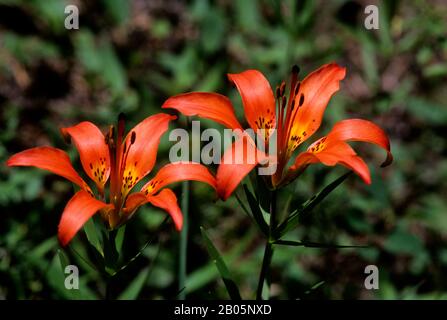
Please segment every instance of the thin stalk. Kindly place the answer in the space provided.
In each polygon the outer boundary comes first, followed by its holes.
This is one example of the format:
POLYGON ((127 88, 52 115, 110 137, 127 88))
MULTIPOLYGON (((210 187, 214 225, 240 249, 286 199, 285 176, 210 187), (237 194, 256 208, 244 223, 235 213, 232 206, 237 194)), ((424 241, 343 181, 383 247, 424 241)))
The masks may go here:
POLYGON ((182 184, 182 194, 181 207, 183 215, 183 227, 180 234, 179 247, 179 268, 178 272, 179 286, 179 292, 178 298, 181 300, 185 300, 186 296, 186 292, 185 287, 187 272, 187 257, 188 235, 188 228, 189 220, 188 222, 189 199, 190 187, 188 181, 184 181, 182 184))
MULTIPOLYGON (((180 234, 179 245, 179 258, 178 281, 179 281, 178 286, 179 291, 178 298, 180 300, 186 300, 186 293, 185 286, 187 274, 187 259, 188 239, 189 217, 189 205, 190 189, 190 185, 189 181, 184 181, 182 184, 182 191, 181 208, 183 216, 183 227, 180 234)), ((188 128, 190 123, 188 117, 185 117, 184 120, 185 127, 188 128)))
POLYGON ((107 269, 111 270, 115 270, 118 258, 118 254, 116 250, 116 246, 115 242, 117 231, 115 230, 109 230, 106 241, 108 241, 108 243, 104 249, 104 257, 106 265, 105 278, 106 285, 105 296, 105 300, 113 300, 113 275, 107 269))
POLYGON ((267 241, 265 248, 263 261, 260 275, 257 289, 256 300, 262 300, 262 293, 265 280, 268 276, 270 265, 273 254, 273 246, 271 242, 267 241))
POLYGON ((269 283, 270 273, 270 267, 274 251, 273 244, 274 241, 273 236, 273 232, 277 225, 277 190, 271 191, 270 208, 269 238, 267 239, 265 248, 264 253, 263 261, 258 284, 256 298, 258 300, 262 300, 262 295, 265 279, 269 283))

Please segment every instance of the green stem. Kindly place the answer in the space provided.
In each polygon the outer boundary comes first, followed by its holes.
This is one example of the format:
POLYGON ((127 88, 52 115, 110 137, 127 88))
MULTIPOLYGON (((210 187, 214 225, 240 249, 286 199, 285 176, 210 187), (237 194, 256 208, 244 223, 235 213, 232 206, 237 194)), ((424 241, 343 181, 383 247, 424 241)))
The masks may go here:
POLYGON ((274 250, 273 243, 274 239, 272 238, 273 232, 277 225, 277 191, 273 190, 271 193, 270 206, 270 213, 269 234, 269 238, 266 243, 262 265, 257 289, 256 300, 262 300, 262 293, 264 285, 265 280, 269 281, 270 274, 269 273, 274 250))
POLYGON ((118 260, 118 252, 116 251, 116 247, 115 240, 117 232, 116 230, 110 230, 107 235, 106 241, 108 242, 104 249, 104 257, 106 265, 105 278, 106 285, 105 296, 105 300, 112 300, 113 298, 112 286, 113 278, 111 271, 116 269, 116 265, 118 260))
POLYGON ((186 292, 185 287, 187 271, 187 255, 188 233, 188 222, 189 200, 189 196, 190 190, 188 181, 182 182, 182 194, 181 207, 183 215, 183 227, 180 236, 179 251, 179 268, 178 272, 179 286, 179 294, 178 298, 181 300, 185 300, 186 296, 186 292))
POLYGON ((256 300, 262 300, 262 293, 265 280, 268 275, 269 270, 271 261, 273 254, 273 247, 271 242, 267 241, 265 248, 263 261, 260 275, 257 289, 256 300))

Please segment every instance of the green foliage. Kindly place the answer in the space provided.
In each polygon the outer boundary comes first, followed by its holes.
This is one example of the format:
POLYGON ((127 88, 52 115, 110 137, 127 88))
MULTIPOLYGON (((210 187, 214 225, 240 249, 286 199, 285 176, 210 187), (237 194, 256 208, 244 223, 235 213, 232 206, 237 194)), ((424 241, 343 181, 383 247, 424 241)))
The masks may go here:
MULTIPOLYGON (((379 1, 380 30, 370 32, 363 27, 363 3, 359 1, 208 1, 128 1, 122 0, 80 1, 80 29, 67 31, 64 26, 66 0, 0 0, 0 10, 7 18, 0 20, 0 221, 0 299, 97 299, 105 297, 105 266, 113 278, 113 298, 132 299, 178 298, 178 239, 171 222, 161 223, 167 215, 148 205, 138 211, 128 224, 108 244, 110 253, 116 250, 113 261, 104 261, 104 240, 100 221, 90 221, 63 252, 56 239, 58 222, 65 205, 73 194, 73 187, 62 179, 32 168, 8 168, 3 164, 11 154, 38 145, 52 145, 68 151, 75 166, 82 171, 75 149, 64 144, 58 128, 86 120, 98 123, 104 130, 123 111, 128 117, 127 129, 149 115, 158 112, 168 96, 193 90, 218 92, 230 96, 237 114, 243 122, 241 99, 226 79, 226 74, 254 68, 262 71, 274 86, 286 78, 293 63, 301 66, 301 78, 322 64, 335 61, 347 67, 347 77, 327 108, 321 129, 308 142, 323 136, 337 120, 354 117, 369 119, 381 125, 390 136, 395 161, 389 168, 379 169, 383 154, 362 144, 352 144, 370 167, 373 184, 367 187, 354 175, 340 184, 317 206, 311 199, 322 199, 324 187, 339 178, 345 169, 313 165, 279 194, 278 202, 284 223, 279 228, 288 232, 276 245, 272 263, 272 298, 387 299, 446 299, 447 267, 446 235, 447 229, 447 169, 446 150, 447 98, 446 81, 447 69, 446 8, 442 1, 379 1), (364 267, 369 264, 377 265, 381 273, 380 290, 367 290, 363 287, 364 267), (65 290, 63 266, 76 264, 80 271, 80 290, 65 290), (353 2, 361 4, 359 11, 350 9, 353 2)), ((268 236, 268 227, 264 198, 252 193, 258 182, 245 179, 250 188, 239 188, 241 206, 233 195, 227 202, 217 201, 210 189, 194 182, 191 193, 187 275, 184 291, 188 298, 225 299, 229 296, 220 279, 229 270, 243 297, 251 297, 257 285, 265 238, 255 224, 268 236), (212 231, 213 245, 201 236, 200 224, 212 231), (244 210, 254 212, 254 216, 246 217, 244 210)), ((166 161, 170 142, 164 136, 157 160, 166 161)))
POLYGON ((217 268, 226 287, 228 293, 232 300, 241 300, 241 297, 239 291, 235 282, 223 259, 209 238, 204 228, 201 226, 201 232, 209 254, 213 262, 217 268))

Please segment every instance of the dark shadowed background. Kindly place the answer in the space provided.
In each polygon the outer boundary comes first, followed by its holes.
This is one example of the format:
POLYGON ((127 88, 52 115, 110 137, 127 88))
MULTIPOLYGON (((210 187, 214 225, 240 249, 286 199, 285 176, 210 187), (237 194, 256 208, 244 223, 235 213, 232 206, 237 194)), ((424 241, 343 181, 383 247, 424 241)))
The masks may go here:
MULTIPOLYGON (((56 234, 61 212, 73 192, 72 184, 34 168, 8 168, 3 164, 11 154, 34 146, 51 145, 68 150, 79 168, 77 152, 65 144, 59 133, 60 127, 73 125, 82 120, 93 121, 105 129, 122 111, 128 116, 127 129, 148 116, 161 111, 160 106, 171 95, 189 91, 216 91, 230 96, 237 110, 241 110, 240 97, 226 79, 226 73, 255 68, 263 72, 274 85, 287 78, 292 64, 299 64, 304 75, 326 62, 334 61, 347 67, 347 76, 327 109, 318 137, 328 132, 333 123, 344 118, 362 117, 380 124, 390 136, 395 162, 385 169, 378 168, 385 155, 377 148, 356 144, 357 151, 366 158, 372 173, 373 184, 366 187, 358 177, 352 176, 320 205, 288 238, 332 244, 365 245, 369 248, 331 249, 283 247, 277 249, 273 260, 272 293, 274 298, 305 299, 400 299, 447 298, 447 162, 446 157, 447 107, 447 6, 445 1, 254 1, 99 0, 95 1, 29 0, 0 0, 0 299, 93 299, 103 296, 103 280, 79 256, 87 257, 84 234, 80 232, 71 246, 77 251, 67 250, 64 255, 81 269, 80 291, 68 291, 64 287, 56 234), (380 30, 365 30, 363 9, 369 4, 379 5, 380 30), (364 285, 364 267, 375 264, 380 270, 380 290, 365 290, 364 285), (64 9, 67 4, 76 4, 80 12, 80 30, 66 30, 64 9)), ((263 241, 254 224, 241 209, 233 197, 226 202, 216 201, 209 187, 194 182, 191 197, 188 276, 185 290, 188 298, 228 298, 222 282, 205 249, 199 227, 204 226, 238 282, 244 298, 253 298, 263 253, 263 241)), ((158 234, 155 241, 115 280, 115 296, 132 299, 173 299, 177 297, 178 235, 170 222, 158 234)), ((165 214, 147 205, 128 223, 124 245, 125 259, 133 257, 156 231, 165 214)), ((292 205, 298 205, 346 170, 315 165, 281 195, 280 204, 292 193, 292 205)), ((159 164, 167 161, 167 153, 171 144, 166 137, 160 147, 159 164)), ((202 122, 202 127, 213 126, 213 122, 202 122)), ((182 190, 178 185, 175 189, 180 199, 182 190)))

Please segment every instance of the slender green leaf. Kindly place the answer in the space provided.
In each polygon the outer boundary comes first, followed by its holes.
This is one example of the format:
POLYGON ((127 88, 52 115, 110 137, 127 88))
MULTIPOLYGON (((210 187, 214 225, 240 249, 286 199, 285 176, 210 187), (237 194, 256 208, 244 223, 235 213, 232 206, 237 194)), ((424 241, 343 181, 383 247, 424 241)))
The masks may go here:
POLYGON ((230 296, 231 300, 241 300, 240 294, 236 284, 233 279, 223 259, 209 238, 206 232, 203 227, 200 227, 202 235, 207 247, 208 252, 217 268, 219 272, 226 287, 227 291, 230 296))
POLYGON ((125 290, 118 296, 118 300, 133 300, 137 299, 140 293, 143 288, 146 281, 149 275, 150 271, 150 267, 146 267, 140 272, 125 290))
MULTIPOLYGON (((215 267, 213 263, 209 263, 204 266, 190 273, 187 279, 185 286, 186 287, 185 291, 189 293, 193 292, 203 287, 215 279, 219 277, 219 274, 215 267)), ((236 260, 242 253, 246 251, 248 247, 252 242, 253 238, 258 232, 257 228, 250 228, 246 234, 243 237, 228 253, 224 255, 224 259, 230 264, 236 260)), ((242 269, 245 265, 245 264, 240 266, 242 269)), ((249 267, 251 268, 255 266, 249 267)))
POLYGON ((76 300, 91 300, 97 298, 94 292, 89 289, 87 285, 87 278, 80 277, 79 282, 79 289, 73 289, 71 290, 66 288, 65 285, 66 278, 69 274, 65 274, 65 270, 66 266, 70 264, 70 262, 66 254, 63 250, 58 250, 47 269, 46 276, 49 285, 59 294, 65 299, 76 300))
POLYGON ((269 234, 269 229, 262 212, 260 207, 256 199, 245 184, 243 186, 252 214, 252 215, 261 231, 264 235, 268 236, 269 234))
POLYGON ((124 240, 125 233, 126 227, 126 225, 122 225, 117 231, 116 237, 115 240, 116 249, 119 255, 121 252, 124 240))
POLYGON ((143 252, 147 247, 149 245, 156 239, 159 233, 163 226, 167 223, 169 216, 166 216, 166 217, 159 226, 154 234, 143 246, 138 252, 138 253, 133 256, 128 262, 123 265, 116 271, 111 274, 111 276, 113 276, 120 272, 124 270, 132 263, 143 254, 143 252))
POLYGON ((64 274, 65 268, 65 257, 62 257, 62 251, 58 250, 54 256, 52 260, 45 273, 45 276, 50 287, 65 299, 75 299, 74 295, 76 290, 67 290, 65 287, 65 272, 64 274))
POLYGON ((238 203, 243 210, 247 215, 247 216, 252 217, 252 216, 240 197, 237 193, 236 191, 234 194, 236 198, 238 203))
MULTIPOLYGON (((253 185, 254 187, 254 196, 256 196, 257 201, 261 209, 270 214, 270 199, 271 191, 267 186, 265 180, 265 176, 260 176, 262 175, 255 174, 255 176, 253 180, 255 184, 253 185)), ((254 170, 251 172, 255 173, 254 170)))
POLYGON ((278 240, 273 243, 279 245, 294 246, 300 246, 312 248, 368 248, 368 246, 347 245, 329 244, 323 244, 314 242, 304 241, 296 241, 282 240, 278 240))
POLYGON ((97 230, 93 219, 89 219, 84 225, 84 231, 90 244, 102 255, 100 256, 104 256, 104 253, 102 247, 101 242, 98 236, 97 230))
POLYGON ((61 266, 61 270, 63 274, 64 273, 65 267, 70 264, 69 263, 68 257, 66 256, 63 250, 58 249, 57 251, 57 255, 58 255, 61 266))
POLYGON ((320 287, 325 283, 325 281, 321 281, 319 282, 314 285, 308 290, 304 293, 307 295, 311 293, 320 287))
MULTIPOLYGON (((179 262, 178 277, 179 293, 178 297, 181 301, 186 299, 186 292, 184 291, 187 274, 187 266, 188 240, 189 218, 189 211, 190 189, 190 182, 185 180, 182 184, 182 191, 181 208, 183 215, 183 227, 180 234, 179 241, 179 262)), ((189 119, 186 119, 187 124, 189 119)))
POLYGON ((276 239, 279 239, 287 233, 298 225, 298 217, 310 212, 321 202, 333 191, 343 182, 351 175, 352 171, 346 173, 325 187, 324 189, 304 203, 301 207, 292 212, 288 218, 275 230, 274 235, 276 239))
POLYGON ((105 270, 108 274, 112 275, 117 272, 116 271, 118 260, 118 256, 119 256, 117 251, 115 242, 116 234, 116 230, 112 230, 110 231, 105 231, 103 232, 104 254, 105 270))

